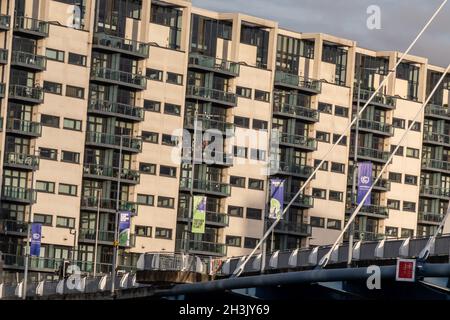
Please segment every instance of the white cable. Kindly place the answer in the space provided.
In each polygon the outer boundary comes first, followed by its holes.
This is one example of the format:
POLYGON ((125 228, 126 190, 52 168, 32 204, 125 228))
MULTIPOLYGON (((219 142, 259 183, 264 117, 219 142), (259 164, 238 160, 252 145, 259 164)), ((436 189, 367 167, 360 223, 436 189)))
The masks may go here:
POLYGON ((332 145, 316 168, 285 208, 281 214, 268 229, 252 251, 245 260, 233 273, 232 277, 239 277, 248 262, 271 233, 290 207, 296 200, 300 194, 302 194, 307 185, 311 182, 313 178, 333 151, 356 121, 359 119, 364 111, 388 80, 391 74, 396 71, 397 68, 403 60, 409 53, 416 43, 432 22, 448 1, 449 0, 444 0, 443 2, 435 12, 413 41, 408 48, 402 55, 396 64, 393 70, 390 70, 388 74, 366 103, 360 110, 358 114, 347 127, 336 142, 332 145))

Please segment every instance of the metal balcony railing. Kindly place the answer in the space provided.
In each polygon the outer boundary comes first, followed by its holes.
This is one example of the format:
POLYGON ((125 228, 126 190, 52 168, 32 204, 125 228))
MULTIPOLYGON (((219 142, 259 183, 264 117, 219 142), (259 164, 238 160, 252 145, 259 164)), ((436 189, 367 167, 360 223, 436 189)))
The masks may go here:
POLYGON ((95 132, 87 132, 86 139, 87 143, 95 144, 99 144, 109 146, 116 148, 120 148, 121 144, 123 149, 128 149, 135 152, 140 152, 142 149, 142 141, 140 138, 136 138, 129 136, 122 136, 122 144, 120 135, 114 135, 105 133, 95 132))
POLYGON ((442 133, 430 132, 424 132, 424 138, 423 136, 424 141, 430 143, 434 143, 441 144, 450 145, 450 136, 442 133))
POLYGON ((322 82, 318 80, 297 75, 291 74, 278 70, 275 74, 275 84, 280 85, 286 85, 290 87, 296 87, 299 89, 320 93, 322 88, 322 82))
POLYGON ((273 174, 278 174, 299 175, 305 177, 309 177, 312 173, 314 170, 314 168, 310 166, 295 164, 287 162, 281 161, 280 162, 276 161, 271 161, 271 170, 273 174))
POLYGON ((227 245, 219 243, 202 241, 192 240, 176 239, 176 249, 178 252, 182 251, 187 247, 189 251, 208 254, 216 256, 226 256, 227 252, 227 245))
POLYGON ((317 140, 314 138, 307 137, 303 136, 284 133, 280 133, 280 144, 287 144, 294 145, 297 147, 304 148, 310 150, 316 150, 317 148, 317 140))
POLYGON ((318 111, 310 108, 301 106, 293 105, 286 103, 278 101, 274 101, 273 110, 274 113, 282 114, 283 115, 301 118, 313 122, 319 122, 319 115, 318 111))
MULTIPOLYGON (((293 204, 294 205, 310 208, 312 208, 314 203, 314 199, 312 196, 308 195, 300 194, 296 199, 293 204)), ((284 201, 287 203, 291 201, 295 195, 295 193, 285 193, 284 196, 284 201)))
POLYGON ((140 175, 139 171, 123 168, 120 171, 120 168, 104 166, 105 165, 89 164, 84 164, 83 169, 83 173, 86 175, 103 177, 112 178, 116 180, 119 178, 119 171, 120 173, 120 177, 123 183, 127 181, 134 183, 139 183, 140 179, 140 175))
POLYGON ((439 105, 437 105, 430 104, 425 107, 425 115, 428 116, 435 116, 441 118, 450 119, 450 110, 448 107, 444 107, 439 105))
POLYGON ((41 136, 42 130, 41 124, 38 122, 34 122, 18 119, 12 118, 8 118, 10 119, 7 119, 6 127, 7 131, 10 131, 16 133, 38 137, 41 136))
POLYGON ((45 70, 47 65, 47 58, 44 56, 42 56, 26 52, 17 51, 13 51, 12 54, 12 59, 11 61, 12 65, 16 65, 30 68, 38 70, 45 70))
POLYGON ((450 189, 448 188, 444 188, 440 186, 436 186, 422 185, 420 188, 420 193, 427 196, 433 196, 446 198, 450 197, 450 189))
POLYGON ((422 168, 429 169, 433 169, 445 171, 450 171, 450 162, 434 159, 425 159, 425 157, 422 161, 422 168))
POLYGON ((6 85, 4 83, 0 83, 0 98, 4 98, 6 93, 6 85))
POLYGON ((49 33, 49 23, 47 22, 32 18, 20 16, 16 16, 14 23, 14 31, 25 33, 28 33, 35 36, 42 37, 48 37, 49 33))
POLYGON ((13 152, 8 152, 5 154, 4 165, 11 166, 15 166, 23 168, 28 168, 32 170, 37 170, 39 167, 40 159, 38 156, 13 152))
MULTIPOLYGON (((386 237, 385 234, 378 233, 369 231, 355 230, 354 233, 354 237, 356 240, 371 241, 378 241, 383 239, 386 237)), ((347 232, 347 236, 348 238, 348 234, 347 232)))
POLYGON ((11 25, 11 17, 9 15, 5 15, 1 14, 0 17, 0 29, 3 30, 9 30, 11 25))
POLYGON ((146 43, 114 36, 103 33, 95 33, 93 39, 93 46, 120 52, 127 54, 144 58, 149 58, 149 50, 150 46, 149 43, 146 43))
POLYGON ((441 222, 443 218, 443 215, 434 213, 428 212, 419 211, 418 218, 418 222, 421 223, 430 223, 437 224, 441 222))
POLYGON ((217 72, 228 74, 236 77, 239 76, 240 70, 240 64, 230 61, 213 57, 203 55, 196 53, 191 53, 189 56, 189 63, 191 66, 195 66, 203 68, 217 72))
POLYGON ((235 93, 227 92, 210 88, 194 86, 190 84, 187 89, 187 96, 193 98, 200 99, 204 99, 218 103, 221 103, 227 105, 236 106, 237 102, 237 98, 235 93))
POLYGON ((89 104, 88 111, 91 112, 97 112, 110 115, 121 117, 125 117, 130 119, 134 119, 140 121, 144 121, 144 109, 140 107, 133 106, 121 103, 107 101, 105 100, 91 100, 89 104))
MULTIPOLYGON (((378 180, 374 187, 376 188, 383 189, 390 191, 391 183, 388 179, 382 178, 378 180)), ((350 167, 349 169, 349 174, 347 178, 348 185, 353 185, 353 173, 350 167)), ((376 176, 373 176, 372 179, 373 183, 376 179, 376 176)))
POLYGON ((367 119, 360 119, 359 122, 359 129, 365 129, 379 133, 383 134, 384 135, 393 136, 394 132, 394 127, 393 129, 392 125, 380 122, 374 121, 367 119))
MULTIPOLYGON (((307 237, 312 235, 312 229, 311 225, 302 223, 291 222, 291 221, 280 220, 278 224, 276 225, 275 230, 276 231, 287 233, 295 234, 307 237)), ((269 221, 266 221, 267 228, 268 227, 269 227, 273 224, 269 221)))
POLYGON ((147 80, 145 76, 139 74, 135 74, 118 70, 111 69, 107 68, 97 67, 93 67, 91 70, 91 78, 94 80, 103 80, 109 82, 111 82, 125 86, 131 86, 131 87, 143 90, 147 87, 147 80))
MULTIPOLYGON (((96 236, 97 232, 95 229, 90 229, 80 228, 79 231, 79 240, 82 241, 86 241, 93 242, 96 240, 96 236)), ((98 230, 98 241, 103 242, 111 243, 111 245, 114 241, 115 235, 114 231, 100 230, 98 230)), ((130 245, 127 247, 134 247, 136 238, 135 234, 130 234, 130 245)))
POLYGON ((8 63, 9 51, 7 49, 1 48, 0 49, 0 64, 6 64, 8 63))
POLYGON ((14 99, 23 100, 39 104, 43 103, 44 99, 44 93, 43 88, 38 87, 34 87, 19 85, 11 84, 9 87, 9 98, 14 99))
POLYGON ((25 188, 8 186, 4 185, 2 191, 2 198, 5 200, 15 201, 29 203, 35 203, 37 198, 37 194, 35 190, 25 188))
POLYGON ((0 234, 2 233, 6 234, 10 233, 15 234, 27 236, 28 227, 28 223, 23 221, 14 220, 8 219, 3 219, 1 220, 0 221, 0 234))
MULTIPOLYGON (((360 147, 358 147, 358 156, 372 159, 372 160, 385 162, 389 159, 390 155, 390 153, 385 151, 375 149, 360 147)), ((350 151, 350 156, 353 157, 355 150, 354 146, 351 146, 350 151)))
MULTIPOLYGON (((220 213, 215 211, 206 211, 206 223, 209 224, 219 225, 224 227, 229 225, 229 218, 228 214, 224 213, 220 213)), ((191 219, 193 218, 189 216, 189 208, 179 208, 177 214, 178 218, 181 219, 186 220, 191 219)))
MULTIPOLYGON (((375 216, 378 218, 388 218, 389 216, 389 208, 385 206, 377 205, 366 205, 361 208, 359 214, 366 214, 375 216)), ((346 211, 349 212, 353 212, 356 208, 357 207, 348 203, 347 203, 346 207, 346 211)))
MULTIPOLYGON (((397 98, 393 96, 386 95, 382 93, 377 93, 371 102, 371 104, 377 104, 377 105, 386 107, 391 109, 396 107, 397 102, 397 98)), ((375 92, 373 91, 361 89, 360 92, 360 100, 364 101, 368 101, 373 94, 375 92)), ((356 87, 354 90, 354 100, 358 100, 358 90, 356 87)))
MULTIPOLYGON (((207 152, 205 151, 202 152, 201 159, 195 159, 196 162, 200 162, 205 163, 209 165, 226 166, 233 166, 234 155, 230 153, 219 152, 212 150, 207 152)), ((186 148, 182 148, 182 158, 183 162, 188 162, 192 163, 193 149, 188 147, 184 147, 186 148)))
MULTIPOLYGON (((225 134, 229 132, 230 133, 234 134, 235 130, 235 124, 226 121, 225 117, 218 117, 205 115, 201 115, 197 117, 197 130, 207 130, 214 129, 219 131, 225 134)), ((194 129, 195 116, 186 114, 184 118, 184 125, 186 128, 190 128, 194 129)))
POLYGON ((231 185, 229 184, 216 181, 204 180, 194 179, 183 177, 180 181, 180 187, 186 190, 191 188, 193 182, 193 190, 197 190, 202 192, 211 193, 227 197, 231 196, 231 185))
MULTIPOLYGON (((99 203, 98 198, 94 197, 85 196, 81 198, 81 207, 90 210, 95 210, 96 212, 99 203)), ((100 208, 103 212, 105 210, 111 212, 116 211, 116 199, 112 199, 100 198, 100 208)), ((136 214, 138 209, 138 204, 128 201, 119 201, 119 210, 126 211, 130 211, 136 214)))

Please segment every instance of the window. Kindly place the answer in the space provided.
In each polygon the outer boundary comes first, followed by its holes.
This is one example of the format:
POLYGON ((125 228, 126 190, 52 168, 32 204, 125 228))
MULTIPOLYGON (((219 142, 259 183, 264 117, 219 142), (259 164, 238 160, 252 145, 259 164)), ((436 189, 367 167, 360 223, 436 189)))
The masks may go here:
POLYGON ((156 173, 156 164, 146 163, 139 163, 139 169, 140 173, 145 174, 155 175, 156 173))
POLYGON ((340 230, 341 230, 341 221, 339 220, 331 219, 327 219, 327 229, 340 230))
POLYGON ((325 226, 325 220, 324 218, 316 217, 311 217, 310 220, 310 225, 313 227, 320 228, 324 228, 325 226))
POLYGON ((39 148, 39 154, 41 159, 50 160, 57 160, 57 151, 56 149, 44 148, 39 148))
POLYGON ((67 85, 66 88, 66 96, 80 99, 84 99, 85 94, 85 90, 84 88, 67 85))
POLYGON ((233 147, 234 155, 235 157, 246 158, 247 158, 247 154, 248 150, 246 147, 235 146, 233 147))
POLYGON ((228 235, 226 237, 226 245, 230 246, 231 247, 241 247, 241 244, 242 238, 238 236, 234 236, 228 235))
POLYGON ((175 73, 169 72, 167 72, 167 77, 166 82, 171 84, 182 85, 183 83, 183 75, 175 73))
POLYGON ((343 192, 336 191, 330 190, 329 193, 329 200, 334 201, 342 202, 343 200, 343 192))
POLYGON ((157 81, 162 81, 163 79, 163 71, 154 69, 148 68, 146 70, 146 75, 147 79, 157 81))
POLYGON ((255 119, 253 119, 253 129, 256 130, 262 130, 267 131, 268 129, 268 122, 266 121, 255 119))
POLYGON ((386 236, 393 237, 398 237, 398 228, 394 227, 386 226, 385 228, 385 232, 386 236))
POLYGON ((389 172, 389 179, 391 182, 398 183, 402 183, 402 174, 400 173, 393 172, 389 172))
POLYGON ((329 143, 330 141, 330 133, 319 131, 316 132, 316 137, 317 141, 322 142, 329 143))
POLYGON ((335 115, 337 116, 344 117, 348 118, 349 114, 349 109, 345 107, 335 105, 335 115))
POLYGON ((72 229, 75 228, 75 218, 64 217, 58 216, 56 220, 56 227, 63 228, 68 228, 72 229))
POLYGON ((161 109, 161 102, 157 101, 149 100, 144 100, 144 110, 147 111, 151 112, 155 112, 159 113, 161 109))
POLYGON ((415 231, 411 229, 407 229, 403 228, 401 230, 401 237, 404 238, 408 238, 413 236, 414 232, 415 231))
POLYGON ((256 246, 259 240, 260 239, 255 238, 251 238, 245 237, 244 240, 244 248, 249 249, 254 249, 256 246))
POLYGON ((64 162, 80 164, 80 153, 68 151, 64 151, 64 149, 61 154, 61 161, 64 162))
POLYGON ((33 222, 35 223, 39 223, 45 226, 52 226, 52 222, 53 216, 51 215, 43 214, 39 214, 35 213, 33 216, 33 222))
MULTIPOLYGON (((421 123, 419 122, 415 122, 411 129, 411 131, 416 131, 420 132, 421 130, 421 123)), ((411 125, 413 121, 411 120, 409 120, 408 125, 408 127, 411 126, 411 125)))
POLYGON ((77 54, 75 53, 69 52, 68 59, 68 63, 74 65, 82 66, 86 66, 87 64, 87 57, 84 55, 77 54))
POLYGON ((160 168, 159 175, 162 176, 172 177, 176 177, 177 173, 177 168, 175 167, 165 166, 161 165, 160 168))
MULTIPOLYGON (((343 136, 343 137, 338 144, 339 145, 343 146, 347 146, 347 136, 343 136)), ((333 134, 333 143, 336 143, 340 137, 340 134, 333 134)))
POLYGON ((175 199, 170 197, 158 196, 158 207, 165 208, 174 208, 174 203, 175 199))
POLYGON ((142 138, 144 142, 152 143, 157 144, 159 143, 159 133, 155 132, 142 131, 142 138))
POLYGON ((250 88, 243 87, 237 86, 236 89, 236 95, 239 97, 250 99, 252 98, 252 89, 250 88))
POLYGON ((148 226, 140 226, 136 225, 135 228, 135 232, 136 236, 142 237, 146 237, 151 238, 152 236, 152 227, 148 226))
POLYGON ((394 128, 405 129, 405 121, 404 119, 396 118, 394 116, 392 125, 394 128))
POLYGON ((415 212, 416 210, 416 203, 407 201, 403 201, 403 211, 411 212, 415 212))
POLYGON ((62 195, 75 196, 77 196, 77 186, 75 185, 66 184, 60 183, 59 185, 59 189, 58 193, 62 195))
POLYGON ((46 56, 48 60, 56 61, 60 62, 64 62, 64 60, 65 52, 63 51, 47 48, 46 51, 46 56))
POLYGON ((235 127, 247 128, 247 130, 250 126, 250 122, 249 118, 242 117, 236 116, 234 118, 234 124, 237 126, 235 127))
POLYGON ((406 184, 413 185, 417 185, 418 179, 418 177, 417 176, 405 174, 405 178, 404 183, 406 184))
POLYGON ((245 188, 246 178, 244 177, 234 176, 230 176, 230 184, 234 187, 245 188))
POLYGON ((137 196, 137 202, 139 205, 150 206, 154 206, 154 197, 153 195, 139 194, 137 196))
POLYGON ((264 190, 264 181, 262 180, 249 178, 248 187, 249 189, 258 190, 264 190))
MULTIPOLYGON (((395 154, 397 156, 403 156, 404 154, 404 147, 402 146, 400 146, 395 154)), ((391 145, 391 153, 393 153, 393 152, 397 146, 398 145, 391 145)))
POLYGON ((268 102, 270 101, 270 93, 265 91, 257 90, 255 88, 255 100, 259 101, 268 102))
POLYGON ((322 113, 328 114, 332 114, 332 105, 327 103, 319 102, 318 107, 318 111, 322 113))
POLYGON ((244 209, 243 207, 233 206, 228 206, 228 214, 229 216, 238 217, 243 217, 243 213, 244 209))
POLYGON ((261 209, 251 208, 247 208, 246 217, 247 219, 260 220, 262 219, 262 211, 261 209))
POLYGON ((161 144, 163 145, 170 146, 177 146, 178 144, 178 137, 167 134, 163 134, 162 136, 162 140, 161 144))
POLYGON ((406 156, 411 158, 415 158, 419 159, 419 150, 414 148, 407 148, 406 152, 406 156))
POLYGON ((400 210, 400 202, 399 200, 389 199, 387 201, 387 205, 389 209, 398 210, 400 210))
POLYGON ((164 239, 168 239, 168 240, 172 239, 172 229, 160 228, 157 227, 155 231, 155 238, 164 239))
POLYGON ((164 109, 164 113, 166 114, 180 116, 181 112, 181 106, 179 105, 167 103, 165 103, 164 109))
POLYGON ((312 192, 312 196, 315 198, 320 199, 326 199, 326 191, 325 189, 313 188, 312 192))
POLYGON ((331 164, 331 171, 333 172, 340 173, 344 174, 345 172, 345 164, 333 162, 331 164))
POLYGON ((265 150, 255 149, 251 149, 250 152, 250 158, 253 160, 261 161, 265 161, 266 159, 266 152, 265 150))
MULTIPOLYGON (((323 171, 328 171, 328 167, 329 163, 328 161, 325 161, 322 165, 320 169, 318 170, 323 171)), ((321 161, 322 160, 316 159, 314 161, 314 167, 317 168, 321 161)))
POLYGON ((54 116, 45 114, 41 114, 41 125, 43 126, 50 127, 59 128, 59 123, 60 119, 58 116, 54 116))
POLYGON ((62 84, 48 81, 44 81, 43 88, 46 93, 49 93, 53 94, 62 95, 62 84))
POLYGON ((55 184, 54 182, 42 181, 36 181, 36 183, 35 187, 38 192, 49 193, 55 193, 55 184))
POLYGON ((83 130, 82 129, 82 121, 72 119, 64 118, 63 127, 65 129, 79 131, 83 130))

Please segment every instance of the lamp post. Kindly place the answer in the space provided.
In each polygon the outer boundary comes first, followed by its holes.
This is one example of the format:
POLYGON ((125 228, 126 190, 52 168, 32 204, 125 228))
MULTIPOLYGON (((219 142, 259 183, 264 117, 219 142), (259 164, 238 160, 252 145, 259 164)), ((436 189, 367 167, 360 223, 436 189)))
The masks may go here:
POLYGON ((75 256, 76 246, 77 234, 77 230, 75 228, 71 228, 73 229, 70 229, 70 234, 74 236, 73 246, 72 259, 72 265, 75 265, 75 256))
POLYGON ((98 241, 99 225, 100 211, 101 191, 103 189, 97 189, 97 208, 96 225, 95 236, 94 255, 94 269, 93 274, 94 272, 94 277, 96 277, 97 271, 97 259, 98 241))

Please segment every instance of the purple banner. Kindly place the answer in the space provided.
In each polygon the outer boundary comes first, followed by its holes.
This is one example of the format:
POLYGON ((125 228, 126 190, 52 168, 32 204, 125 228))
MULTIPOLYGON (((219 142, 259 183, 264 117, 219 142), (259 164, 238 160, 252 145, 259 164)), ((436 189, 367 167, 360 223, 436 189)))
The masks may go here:
POLYGON ((270 205, 269 218, 274 219, 276 219, 280 217, 283 210, 284 198, 284 181, 279 179, 271 179, 270 182, 270 205))
POLYGON ((130 246, 130 242, 131 222, 131 212, 120 212, 119 219, 120 219, 119 224, 119 245, 122 246, 126 246, 126 247, 130 246))
POLYGON ((39 257, 40 256, 40 252, 42 233, 42 224, 36 223, 32 223, 31 228, 31 238, 30 255, 35 257, 39 257))
MULTIPOLYGON (((372 184, 372 163, 368 162, 362 162, 364 163, 359 163, 358 168, 358 185, 357 204, 360 204, 363 199, 369 190, 372 184)), ((368 206, 371 205, 371 199, 370 195, 369 195, 364 203, 364 205, 368 206)))

